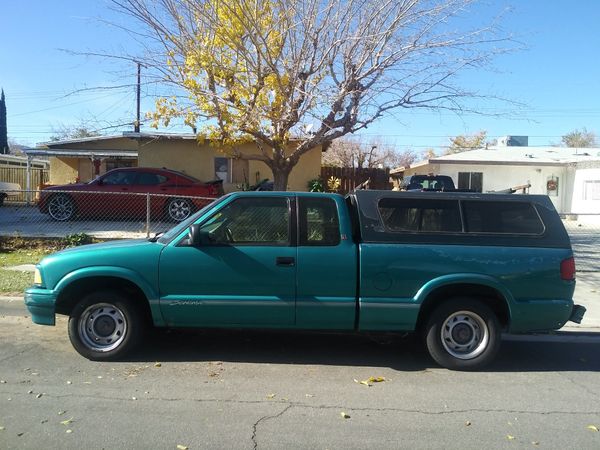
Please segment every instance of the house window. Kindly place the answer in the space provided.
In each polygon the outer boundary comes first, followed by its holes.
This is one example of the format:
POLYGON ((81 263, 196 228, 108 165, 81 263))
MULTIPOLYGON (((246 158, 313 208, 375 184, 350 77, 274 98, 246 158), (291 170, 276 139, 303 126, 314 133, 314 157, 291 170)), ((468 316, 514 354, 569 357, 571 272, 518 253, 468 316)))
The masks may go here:
POLYGON ((214 162, 215 174, 217 178, 222 180, 225 182, 231 182, 230 173, 231 173, 230 168, 230 159, 225 157, 215 157, 214 162))
POLYGON ((106 160, 106 171, 112 170, 114 169, 121 168, 134 167, 134 161, 130 160, 114 159, 108 159, 110 160, 106 160))
POLYGON ((586 200, 600 200, 600 180, 584 180, 583 199, 586 200))
POLYGON ((469 189, 475 192, 482 192, 482 187, 483 173, 479 172, 458 172, 458 189, 469 189))

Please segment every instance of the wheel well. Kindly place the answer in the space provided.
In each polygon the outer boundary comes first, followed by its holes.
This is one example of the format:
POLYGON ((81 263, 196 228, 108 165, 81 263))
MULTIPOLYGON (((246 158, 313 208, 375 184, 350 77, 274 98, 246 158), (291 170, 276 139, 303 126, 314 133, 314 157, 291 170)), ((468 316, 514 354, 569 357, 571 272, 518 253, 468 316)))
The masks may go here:
POLYGON ((90 277, 77 280, 67 286, 59 295, 56 302, 56 313, 69 315, 78 302, 86 295, 92 292, 97 291, 110 289, 120 291, 124 293, 138 305, 150 321, 151 315, 148 299, 140 288, 134 283, 128 280, 116 277, 90 277))
POLYGON ((510 322, 510 314, 507 302, 503 295, 495 289, 485 285, 471 284, 466 283, 462 284, 454 284, 441 287, 431 292, 426 298, 421 305, 417 321, 417 330, 421 330, 425 325, 432 312, 446 300, 457 297, 464 297, 473 298, 481 301, 495 313, 503 329, 507 329, 510 322))

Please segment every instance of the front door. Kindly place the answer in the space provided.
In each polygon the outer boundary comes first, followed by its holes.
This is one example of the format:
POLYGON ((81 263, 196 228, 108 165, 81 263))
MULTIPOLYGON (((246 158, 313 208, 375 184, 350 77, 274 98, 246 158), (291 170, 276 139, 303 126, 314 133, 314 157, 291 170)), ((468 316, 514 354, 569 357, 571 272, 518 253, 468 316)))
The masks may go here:
POLYGON ((287 196, 275 195, 271 197, 242 197, 228 203, 201 224, 200 228, 203 244, 193 247, 185 242, 168 246, 162 251, 159 269, 160 305, 163 316, 169 326, 290 326, 294 324, 296 288, 296 263, 297 253, 292 216, 292 199, 287 196))

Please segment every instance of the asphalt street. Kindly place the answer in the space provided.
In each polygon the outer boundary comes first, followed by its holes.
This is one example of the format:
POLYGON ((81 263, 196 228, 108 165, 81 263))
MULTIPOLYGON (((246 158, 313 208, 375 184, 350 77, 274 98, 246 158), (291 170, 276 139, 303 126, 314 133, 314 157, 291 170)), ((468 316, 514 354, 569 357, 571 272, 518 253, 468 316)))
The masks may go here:
POLYGON ((475 373, 454 372, 436 367, 413 340, 399 337, 309 333, 228 331, 156 332, 148 339, 142 351, 126 362, 93 363, 77 355, 68 342, 65 318, 60 317, 56 327, 32 325, 20 298, 12 301, 0 300, 0 448, 170 449, 185 448, 277 449, 286 448, 336 449, 391 448, 555 448, 600 449, 600 377, 599 338, 591 332, 551 336, 513 337, 504 341, 498 360, 486 371, 475 373), (367 386, 359 382, 373 377, 384 377, 385 381, 367 386))

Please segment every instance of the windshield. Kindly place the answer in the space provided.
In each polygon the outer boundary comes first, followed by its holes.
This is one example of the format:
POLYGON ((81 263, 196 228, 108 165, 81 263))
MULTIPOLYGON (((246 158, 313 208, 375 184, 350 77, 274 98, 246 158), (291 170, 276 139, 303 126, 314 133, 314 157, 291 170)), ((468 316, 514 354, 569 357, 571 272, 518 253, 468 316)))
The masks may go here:
POLYGON ((202 215, 209 209, 215 206, 229 196, 227 195, 214 200, 205 206, 187 219, 181 222, 160 236, 160 238, 156 241, 162 244, 166 244, 169 242, 187 228, 202 215))

